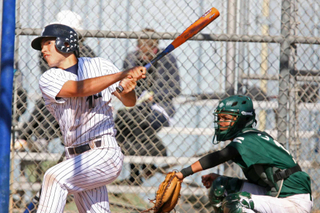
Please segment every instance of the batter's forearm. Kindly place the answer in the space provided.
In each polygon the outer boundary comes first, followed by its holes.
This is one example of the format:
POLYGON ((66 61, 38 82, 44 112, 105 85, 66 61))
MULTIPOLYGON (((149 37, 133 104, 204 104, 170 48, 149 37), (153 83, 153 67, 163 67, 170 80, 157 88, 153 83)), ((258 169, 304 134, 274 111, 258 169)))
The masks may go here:
POLYGON ((121 93, 120 98, 120 100, 125 106, 130 107, 134 106, 136 103, 136 99, 137 101, 136 95, 134 90, 131 91, 131 92, 124 94, 121 93))
POLYGON ((57 97, 85 97, 93 95, 100 92, 115 83, 121 80, 127 76, 127 72, 123 71, 125 72, 120 72, 113 74, 98 77, 94 78, 87 79, 80 81, 68 81, 64 84, 62 88, 58 94, 57 97))

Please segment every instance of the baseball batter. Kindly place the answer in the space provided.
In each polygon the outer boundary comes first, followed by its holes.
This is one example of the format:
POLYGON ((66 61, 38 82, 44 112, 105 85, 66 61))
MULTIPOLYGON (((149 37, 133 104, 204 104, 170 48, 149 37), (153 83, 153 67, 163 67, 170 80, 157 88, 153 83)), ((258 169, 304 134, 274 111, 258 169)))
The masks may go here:
POLYGON ((255 112, 252 101, 249 97, 236 95, 227 98, 221 101, 215 111, 215 138, 217 142, 231 140, 231 142, 223 150, 206 155, 190 166, 181 170, 177 175, 181 179, 200 171, 214 167, 229 160, 231 160, 241 167, 247 180, 222 176, 213 173, 202 176, 202 182, 205 187, 210 189, 209 196, 209 200, 216 212, 233 213, 243 212, 276 213, 310 213, 313 204, 311 194, 311 189, 310 178, 308 174, 302 171, 299 165, 288 151, 278 142, 266 133, 253 128, 255 121, 255 112))
POLYGON ((112 95, 116 96, 125 106, 134 106, 136 101, 135 88, 137 79, 145 78, 146 71, 144 67, 137 67, 121 72, 110 62, 102 58, 79 58, 78 36, 75 30, 65 25, 57 24, 46 25, 40 37, 32 41, 31 46, 35 49, 41 51, 50 68, 41 77, 39 83, 46 106, 59 123, 64 140, 67 160, 51 168, 45 173, 42 188, 38 210, 39 213, 63 213, 68 193, 74 194, 75 202, 80 213, 89 212, 110 212, 109 208, 108 193, 106 186, 119 176, 123 162, 123 155, 115 139, 115 133, 111 103, 112 95), (120 84, 125 90, 121 94, 117 93, 116 88, 120 84))

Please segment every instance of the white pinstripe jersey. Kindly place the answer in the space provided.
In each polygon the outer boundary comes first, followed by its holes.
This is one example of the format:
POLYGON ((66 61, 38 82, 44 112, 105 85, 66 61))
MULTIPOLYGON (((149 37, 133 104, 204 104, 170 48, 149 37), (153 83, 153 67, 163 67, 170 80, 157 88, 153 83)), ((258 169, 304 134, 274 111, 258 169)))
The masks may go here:
POLYGON ((120 83, 118 82, 110 86, 101 92, 92 96, 86 97, 58 98, 56 96, 60 91, 65 82, 70 80, 77 81, 115 73, 120 71, 112 63, 105 59, 101 58, 84 58, 78 58, 78 64, 65 70, 57 68, 52 68, 45 72, 40 78, 39 84, 45 101, 46 106, 48 109, 59 123, 62 134, 63 134, 65 146, 77 146, 102 135, 108 134, 114 136, 116 132, 114 126, 111 102, 112 94, 120 83))

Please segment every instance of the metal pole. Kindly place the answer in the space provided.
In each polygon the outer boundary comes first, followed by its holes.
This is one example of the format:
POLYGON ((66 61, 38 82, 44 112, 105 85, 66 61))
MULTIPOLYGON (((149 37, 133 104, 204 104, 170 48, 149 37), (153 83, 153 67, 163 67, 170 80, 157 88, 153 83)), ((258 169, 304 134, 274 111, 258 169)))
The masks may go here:
MULTIPOLYGON (((239 31, 241 35, 247 35, 248 33, 248 26, 247 28, 249 10, 248 7, 248 2, 246 1, 241 1, 240 4, 240 14, 239 19, 240 27, 239 31)), ((238 55, 239 59, 238 74, 238 83, 243 86, 244 84, 244 79, 242 78, 244 71, 245 64, 246 60, 245 55, 245 49, 248 45, 241 42, 239 45, 238 55)), ((241 92, 237 86, 237 91, 238 93, 241 92)))
MULTIPOLYGON (((298 95, 298 85, 295 77, 294 76, 290 76, 290 91, 289 96, 290 94, 289 105, 289 128, 289 132, 288 141, 291 153, 294 153, 294 157, 298 159, 300 158, 301 149, 300 148, 301 142, 298 136, 299 124, 299 117, 298 102, 299 104, 298 95)), ((290 15, 291 19, 290 23, 293 23, 294 35, 298 34, 297 33, 298 26, 297 19, 297 12, 296 8, 298 8, 296 4, 292 3, 293 12, 290 15)), ((291 45, 291 59, 292 69, 297 70, 296 68, 296 64, 297 50, 296 45, 291 45)), ((310 113, 313 114, 312 110, 310 113)))
MULTIPOLYGON (((199 41, 198 61, 197 66, 198 68, 197 73, 198 71, 197 78, 197 94, 201 94, 202 92, 201 83, 203 82, 203 78, 201 74, 201 73, 203 66, 202 57, 203 51, 203 47, 201 41, 199 41)), ((196 117, 196 128, 198 128, 200 127, 201 119, 201 108, 200 106, 196 106, 196 112, 197 110, 196 117)), ((199 136, 197 136, 195 142, 195 149, 198 150, 200 149, 200 144, 199 146, 200 141, 199 140, 199 136)), ((200 14, 203 14, 203 0, 200 1, 200 6, 199 10, 200 14)), ((198 152, 197 153, 198 155, 198 152)))
POLYGON ((11 128, 12 106, 12 90, 13 84, 14 62, 14 52, 15 30, 15 0, 4 0, 3 3, 2 28, 1 51, 1 58, 0 101, 0 133, 1 137, 0 162, 1 166, 0 183, 1 184, 0 191, 0 212, 8 212, 9 204, 9 196, 10 192, 9 188, 10 174, 10 150, 11 128))
MULTIPOLYGON (((226 89, 234 87, 235 77, 235 42, 227 42, 226 57, 226 80, 225 85, 226 83, 226 89)), ((229 0, 227 5, 228 9, 227 18, 227 34, 235 34, 236 32, 236 17, 237 0, 229 0)))
POLYGON ((288 87, 289 89, 290 71, 289 63, 290 55, 290 48, 291 44, 288 39, 290 35, 290 27, 291 29, 290 21, 290 17, 291 9, 290 0, 282 0, 281 15, 281 34, 285 40, 280 44, 280 68, 279 83, 279 87, 278 104, 279 102, 278 111, 277 123, 278 131, 278 138, 279 142, 285 144, 289 141, 286 133, 288 125, 288 114, 287 105, 289 102, 289 94, 288 87))
MULTIPOLYGON (((263 21, 261 29, 262 31, 262 35, 268 35, 269 33, 269 25, 268 27, 269 22, 267 21, 269 17, 269 0, 264 0, 263 2, 263 6, 262 11, 263 21)), ((268 43, 261 43, 261 69, 261 76, 265 76, 267 74, 268 66, 268 43)), ((263 131, 266 129, 266 110, 261 110, 259 114, 259 119, 258 117, 259 123, 259 129, 263 131)), ((260 81, 261 89, 265 94, 267 94, 267 82, 266 80, 262 80, 260 81)))

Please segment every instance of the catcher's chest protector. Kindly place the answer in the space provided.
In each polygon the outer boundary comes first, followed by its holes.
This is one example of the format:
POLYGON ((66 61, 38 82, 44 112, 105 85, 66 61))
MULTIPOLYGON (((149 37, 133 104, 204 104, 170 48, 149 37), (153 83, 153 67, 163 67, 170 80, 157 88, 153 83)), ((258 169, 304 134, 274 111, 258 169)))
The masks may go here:
POLYGON ((243 171, 245 175, 249 181, 263 187, 266 187, 267 190, 269 195, 276 197, 281 186, 282 181, 280 180, 276 182, 273 180, 273 176, 277 170, 280 170, 278 168, 274 167, 270 167, 263 165, 253 165, 247 169, 243 169, 243 171))

